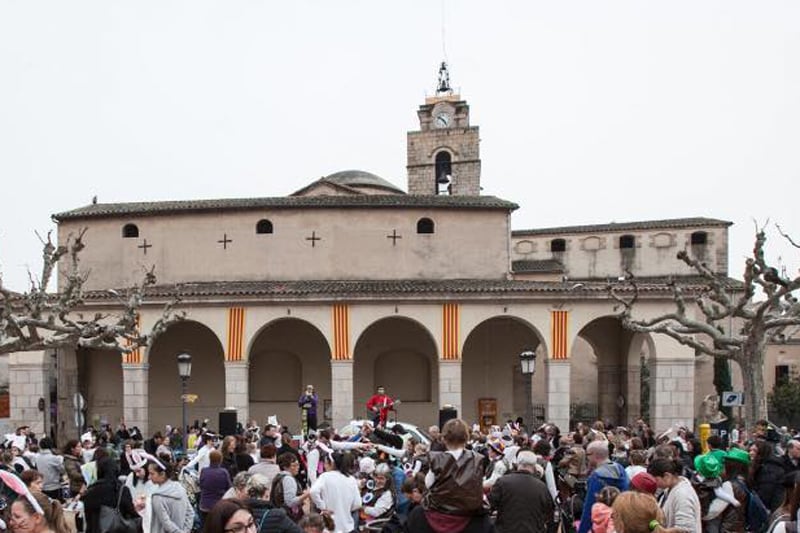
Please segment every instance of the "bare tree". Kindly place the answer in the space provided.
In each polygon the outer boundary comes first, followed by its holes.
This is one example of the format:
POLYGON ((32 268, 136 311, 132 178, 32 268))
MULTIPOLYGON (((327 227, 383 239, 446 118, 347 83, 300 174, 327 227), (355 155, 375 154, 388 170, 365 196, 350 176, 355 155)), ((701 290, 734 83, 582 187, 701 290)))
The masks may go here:
POLYGON ((637 332, 664 334, 693 349, 697 355, 706 354, 718 359, 736 361, 743 375, 745 406, 745 422, 749 428, 758 420, 767 418, 767 404, 763 375, 765 350, 769 343, 785 341, 788 329, 800 325, 800 306, 794 292, 800 288, 800 276, 793 279, 767 263, 763 253, 767 238, 764 229, 757 228, 753 255, 746 260, 743 281, 734 285, 727 277, 713 272, 706 264, 682 250, 676 256, 703 279, 704 288, 689 291, 673 280, 670 285, 676 308, 673 312, 650 318, 634 318, 633 313, 640 294, 635 280, 629 273, 624 284, 633 288, 633 296, 628 298, 621 295, 620 287, 609 286, 609 293, 622 307, 620 318, 624 327, 637 332))
POLYGON ((82 311, 85 296, 83 286, 90 273, 80 270, 79 255, 85 246, 83 239, 85 228, 76 235, 69 235, 66 243, 56 246, 52 241, 50 232, 43 240, 43 267, 39 280, 30 275, 30 291, 23 293, 15 293, 4 287, 0 277, 0 354, 13 352, 38 350, 63 347, 104 349, 127 353, 149 344, 171 324, 184 318, 184 314, 174 312, 174 306, 179 302, 177 298, 166 305, 159 319, 148 333, 139 332, 137 318, 147 288, 157 284, 153 268, 144 273, 142 281, 122 294, 115 290, 107 290, 108 294, 116 297, 121 311, 111 314, 95 313, 87 319, 82 311), (49 293, 48 288, 57 266, 69 262, 63 272, 64 286, 58 293, 49 293))

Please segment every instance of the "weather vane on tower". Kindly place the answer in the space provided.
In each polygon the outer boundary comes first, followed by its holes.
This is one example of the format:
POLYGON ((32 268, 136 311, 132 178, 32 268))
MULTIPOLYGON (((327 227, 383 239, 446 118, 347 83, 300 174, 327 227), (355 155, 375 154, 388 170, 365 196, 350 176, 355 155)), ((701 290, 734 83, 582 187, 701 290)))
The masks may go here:
POLYGON ((438 73, 437 94, 443 93, 452 94, 452 89, 450 85, 450 80, 448 67, 446 62, 442 60, 438 73))

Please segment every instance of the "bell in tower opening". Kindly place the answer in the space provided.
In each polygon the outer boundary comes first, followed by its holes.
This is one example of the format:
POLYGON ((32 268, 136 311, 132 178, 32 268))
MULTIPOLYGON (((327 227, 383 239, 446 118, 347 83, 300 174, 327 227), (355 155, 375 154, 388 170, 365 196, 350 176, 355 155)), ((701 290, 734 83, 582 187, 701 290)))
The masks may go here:
POLYGON ((436 174, 437 194, 443 194, 447 195, 451 194, 451 178, 452 174, 451 165, 451 157, 448 151, 443 150, 436 154, 435 161, 436 174))
POLYGON ((427 97, 417 111, 420 127, 419 131, 410 131, 407 135, 407 155, 408 193, 414 195, 433 195, 478 196, 480 191, 479 127, 469 125, 469 105, 452 89, 447 63, 442 61, 439 68, 435 96, 427 97))

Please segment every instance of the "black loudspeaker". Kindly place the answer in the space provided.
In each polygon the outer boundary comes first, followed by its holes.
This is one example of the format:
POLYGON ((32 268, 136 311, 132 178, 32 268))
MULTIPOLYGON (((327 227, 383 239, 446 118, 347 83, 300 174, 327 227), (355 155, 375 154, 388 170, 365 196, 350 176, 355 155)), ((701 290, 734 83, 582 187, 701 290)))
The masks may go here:
POLYGON ((439 410, 439 428, 441 429, 447 421, 458 417, 457 409, 450 407, 446 407, 439 410))
POLYGON ((237 418, 237 414, 235 410, 227 410, 219 412, 219 419, 218 432, 222 436, 236 435, 237 418))

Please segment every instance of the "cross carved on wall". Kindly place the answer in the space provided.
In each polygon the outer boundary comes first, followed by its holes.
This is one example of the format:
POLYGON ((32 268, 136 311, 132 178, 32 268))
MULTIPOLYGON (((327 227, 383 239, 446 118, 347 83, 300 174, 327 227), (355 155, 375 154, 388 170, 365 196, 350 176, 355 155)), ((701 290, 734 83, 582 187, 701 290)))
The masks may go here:
POLYGON ((143 244, 137 246, 138 248, 143 250, 144 255, 147 255, 147 249, 154 246, 152 244, 148 244, 146 239, 144 239, 143 244))
POLYGON ((305 240, 310 241, 311 241, 312 247, 315 247, 316 240, 317 241, 323 240, 319 237, 317 237, 315 231, 312 231, 312 235, 310 237, 306 237, 305 240))
POLYGON ((225 232, 223 238, 224 239, 216 241, 219 242, 217 243, 223 244, 223 249, 226 250, 227 248, 227 244, 233 242, 233 240, 227 238, 227 234, 225 232))
POLYGON ((389 239, 392 239, 393 246, 397 245, 396 244, 397 239, 402 239, 402 236, 397 234, 397 233, 396 229, 393 229, 393 231, 392 235, 389 235, 385 236, 389 239))

